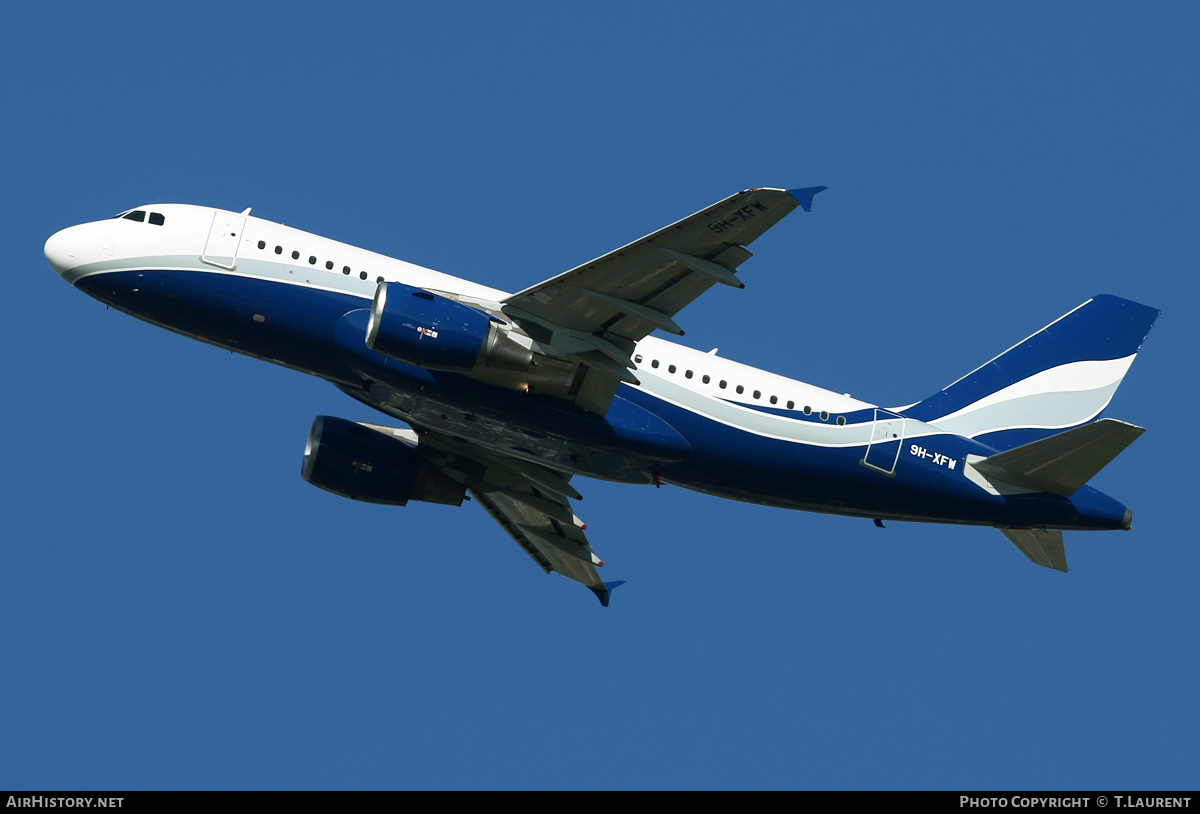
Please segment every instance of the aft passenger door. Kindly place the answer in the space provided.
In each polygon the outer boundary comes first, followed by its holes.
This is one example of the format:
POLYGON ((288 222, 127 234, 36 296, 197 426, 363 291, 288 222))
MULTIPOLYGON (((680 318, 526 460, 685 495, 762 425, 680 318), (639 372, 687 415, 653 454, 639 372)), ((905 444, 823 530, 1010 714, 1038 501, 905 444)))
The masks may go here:
POLYGON ((217 210, 214 214, 209 236, 203 253, 200 259, 204 262, 218 267, 233 270, 236 266, 236 260, 245 224, 245 217, 241 215, 217 210))
POLYGON ((876 408, 872 436, 861 464, 890 476, 894 476, 897 461, 904 437, 906 418, 887 410, 876 408))

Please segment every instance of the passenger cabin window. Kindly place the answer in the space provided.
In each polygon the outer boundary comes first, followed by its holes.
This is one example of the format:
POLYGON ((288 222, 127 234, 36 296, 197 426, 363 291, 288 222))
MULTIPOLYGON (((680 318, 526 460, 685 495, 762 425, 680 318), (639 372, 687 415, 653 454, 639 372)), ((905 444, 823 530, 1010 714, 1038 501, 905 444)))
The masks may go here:
POLYGON ((260 250, 265 249, 266 245, 265 241, 260 240, 259 242, 258 240, 257 246, 260 250))
POLYGON ((291 254, 292 259, 299 259, 299 252, 294 250, 291 254))

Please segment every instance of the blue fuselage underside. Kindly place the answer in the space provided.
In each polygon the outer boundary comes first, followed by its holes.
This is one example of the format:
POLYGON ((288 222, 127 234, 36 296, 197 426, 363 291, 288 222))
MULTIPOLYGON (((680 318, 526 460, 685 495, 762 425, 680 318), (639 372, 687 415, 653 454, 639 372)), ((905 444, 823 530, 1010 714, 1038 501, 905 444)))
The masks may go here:
MULTIPOLYGON (((369 300, 349 294, 247 276, 191 270, 142 270, 95 273, 78 280, 77 287, 102 302, 153 324, 235 351, 326 379, 360 401, 408 423, 561 470, 602 479, 645 484, 652 477, 711 494, 765 505, 877 518, 952 523, 1116 530, 1125 523, 1125 506, 1086 485, 1069 498, 1042 493, 995 496, 951 469, 901 454, 891 476, 863 465, 865 446, 822 446, 754 433, 666 401, 645 388, 622 385, 607 418, 589 413, 562 399, 494 387, 462 375, 432 371, 391 360, 368 349, 364 341, 369 300)), ((940 452, 964 462, 968 454, 987 456, 995 451, 966 437, 945 434, 936 436, 940 452)))

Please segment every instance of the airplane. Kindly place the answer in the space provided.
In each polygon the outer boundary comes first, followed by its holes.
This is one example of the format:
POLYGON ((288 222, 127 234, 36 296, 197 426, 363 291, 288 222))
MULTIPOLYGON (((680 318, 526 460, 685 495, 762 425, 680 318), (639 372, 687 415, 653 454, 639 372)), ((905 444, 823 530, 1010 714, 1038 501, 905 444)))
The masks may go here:
POLYGON ((851 517, 995 527, 1036 565, 1067 571, 1062 531, 1131 529, 1132 511, 1086 483, 1145 430, 1102 415, 1160 311, 1110 295, 1095 296, 971 372, 913 405, 883 407, 668 341, 651 333, 684 335, 676 314, 713 286, 744 288, 737 268, 753 255, 746 247, 798 207, 809 213, 822 186, 799 189, 750 188, 577 267, 512 294, 250 215, 197 205, 155 203, 59 231, 44 244, 48 263, 75 288, 124 313, 188 337, 325 379, 356 400, 402 423, 402 427, 318 416, 311 425, 302 460, 302 476, 311 485, 354 500, 404 507, 410 500, 458 506, 472 496, 541 568, 587 585, 605 607, 619 581, 607 582, 571 501, 581 499, 574 476, 645 485, 672 484, 723 498, 851 517))

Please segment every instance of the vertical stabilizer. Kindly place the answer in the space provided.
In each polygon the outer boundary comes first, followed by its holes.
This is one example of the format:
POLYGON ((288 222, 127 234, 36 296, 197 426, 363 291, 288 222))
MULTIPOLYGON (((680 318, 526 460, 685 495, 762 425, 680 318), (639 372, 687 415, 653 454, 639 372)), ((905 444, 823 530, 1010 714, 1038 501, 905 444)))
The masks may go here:
POLYGON ((1094 297, 1013 347, 928 398, 905 410, 905 414, 953 433, 975 438, 997 449, 1005 449, 1093 421, 1106 408, 1160 312, 1153 308, 1107 294, 1094 297))

